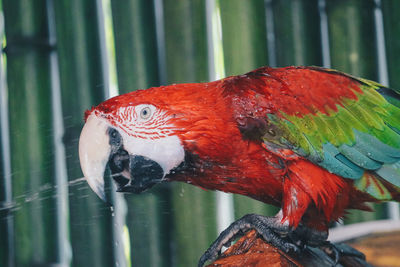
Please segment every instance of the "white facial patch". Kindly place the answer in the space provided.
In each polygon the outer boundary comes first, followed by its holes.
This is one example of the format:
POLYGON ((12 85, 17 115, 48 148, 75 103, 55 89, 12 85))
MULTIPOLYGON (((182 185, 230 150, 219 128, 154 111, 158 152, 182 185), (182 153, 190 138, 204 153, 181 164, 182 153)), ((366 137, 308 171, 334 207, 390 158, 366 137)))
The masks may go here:
POLYGON ((179 138, 173 135, 160 138, 156 139, 142 139, 144 138, 130 136, 124 132, 122 132, 123 148, 131 155, 138 155, 146 157, 151 159, 158 163, 162 168, 164 172, 164 177, 174 168, 184 161, 185 154, 183 147, 179 138))

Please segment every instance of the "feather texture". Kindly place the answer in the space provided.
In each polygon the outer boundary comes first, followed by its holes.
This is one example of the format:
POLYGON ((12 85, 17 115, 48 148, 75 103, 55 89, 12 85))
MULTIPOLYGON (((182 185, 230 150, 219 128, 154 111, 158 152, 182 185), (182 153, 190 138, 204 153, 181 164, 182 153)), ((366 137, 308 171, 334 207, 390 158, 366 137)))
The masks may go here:
MULTIPOLYGON (((168 180, 188 182, 203 188, 241 194, 282 207, 284 218, 291 226, 296 226, 301 222, 320 229, 326 228, 329 222, 340 218, 348 208, 369 209, 364 205, 366 201, 400 200, 400 92, 386 88, 375 82, 354 77, 334 70, 311 67, 268 68, 264 67, 242 75, 230 77, 210 83, 179 84, 136 91, 107 100, 89 112, 95 111, 116 127, 121 120, 119 110, 143 104, 151 104, 164 115, 170 128, 162 134, 178 136, 187 154, 185 167, 167 176, 168 180)), ((158 131, 155 125, 151 130, 158 131)))
MULTIPOLYGON (((341 186, 328 194, 325 188, 334 188, 333 184, 319 185, 316 181, 335 179, 331 174, 353 180, 355 188, 360 192, 365 193, 377 201, 394 199, 399 200, 400 184, 400 95, 396 91, 386 88, 375 82, 357 78, 332 70, 310 67, 289 67, 279 69, 261 68, 243 76, 233 77, 226 82, 226 94, 238 94, 243 102, 244 95, 253 106, 254 110, 243 110, 233 97, 233 106, 239 106, 236 110, 238 118, 244 115, 260 120, 265 119, 264 131, 261 137, 267 149, 276 155, 282 156, 282 151, 290 150, 300 157, 308 160, 326 171, 321 173, 312 168, 304 169, 287 175, 295 189, 296 179, 300 180, 303 185, 308 182, 308 189, 305 185, 301 191, 305 192, 316 207, 323 210, 328 219, 334 218, 331 205, 345 200, 320 201, 328 198, 328 195, 343 195, 342 190, 347 186, 341 186), (315 194, 319 194, 321 199, 317 200, 315 194), (267 114, 258 114, 260 109, 267 114), (325 210, 319 204, 324 203, 325 210)), ((302 161, 293 156, 285 162, 292 171, 302 161)), ((297 209, 286 207, 284 203, 284 212, 288 213, 297 209)), ((304 206, 299 204, 299 189, 296 190, 297 205, 304 206)), ((289 202, 289 193, 286 193, 284 202, 289 202)))

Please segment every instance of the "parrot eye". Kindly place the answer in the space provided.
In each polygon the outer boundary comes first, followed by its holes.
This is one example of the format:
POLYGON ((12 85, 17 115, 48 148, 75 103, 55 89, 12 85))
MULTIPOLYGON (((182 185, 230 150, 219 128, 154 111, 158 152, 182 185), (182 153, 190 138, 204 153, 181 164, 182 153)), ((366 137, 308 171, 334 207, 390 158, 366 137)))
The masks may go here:
POLYGON ((146 120, 150 118, 152 114, 151 113, 151 109, 148 107, 143 107, 145 108, 141 109, 140 114, 141 119, 146 120))
POLYGON ((141 123, 149 121, 157 112, 157 108, 154 106, 150 104, 141 104, 135 107, 135 115, 139 123, 141 123))

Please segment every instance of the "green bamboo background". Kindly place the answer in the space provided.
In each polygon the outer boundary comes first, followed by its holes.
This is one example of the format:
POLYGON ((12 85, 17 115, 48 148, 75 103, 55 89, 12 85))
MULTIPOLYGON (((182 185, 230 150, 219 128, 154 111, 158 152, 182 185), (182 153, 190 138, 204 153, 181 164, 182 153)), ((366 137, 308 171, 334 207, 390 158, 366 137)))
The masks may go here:
MULTIPOLYGON (((46 266, 54 264, 63 266, 195 266, 199 257, 217 235, 217 195, 189 185, 176 183, 161 185, 142 195, 113 195, 116 204, 113 209, 101 202, 82 178, 77 151, 78 139, 83 123, 83 111, 113 95, 165 84, 208 81, 214 77, 212 65, 227 76, 244 73, 261 66, 313 65, 331 67, 359 76, 375 80, 382 79, 379 75, 378 45, 375 10, 382 10, 388 81, 392 87, 400 87, 399 68, 400 39, 399 2, 394 0, 372 0, 92 0, 2 0, 0 8, 2 13, 0 28, 2 47, 0 74, 0 266, 46 266), (210 38, 209 29, 220 31, 218 38, 210 38), (221 56, 222 62, 209 62, 221 56)), ((249 212, 273 215, 278 209, 242 196, 233 196, 235 219, 249 212)), ((376 213, 351 212, 344 222, 349 223, 386 218, 388 214, 386 205, 374 205, 376 213)))

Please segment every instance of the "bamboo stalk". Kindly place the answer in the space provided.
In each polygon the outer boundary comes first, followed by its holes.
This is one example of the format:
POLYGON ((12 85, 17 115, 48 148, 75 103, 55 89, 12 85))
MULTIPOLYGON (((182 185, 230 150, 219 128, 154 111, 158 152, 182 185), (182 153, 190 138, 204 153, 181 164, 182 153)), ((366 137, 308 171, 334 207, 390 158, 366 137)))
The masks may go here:
POLYGON ((67 168, 69 184, 70 230, 73 257, 72 266, 112 266, 117 260, 114 249, 114 244, 116 240, 114 236, 112 210, 95 195, 82 178, 79 162, 78 151, 78 139, 83 123, 83 115, 84 111, 104 100, 106 95, 108 84, 107 74, 104 65, 105 58, 104 49, 104 35, 101 31, 102 26, 100 1, 92 0, 86 1, 72 0, 54 1, 54 3, 60 75, 62 102, 65 130, 64 140, 67 158, 67 168))
POLYGON ((320 31, 318 9, 318 5, 317 0, 295 0, 291 1, 287 0, 280 1, 272 0, 270 6, 273 16, 273 25, 274 33, 276 62, 277 66, 302 65, 322 65, 320 38, 320 31))
POLYGON ((130 0, 126 1, 119 0, 111 2, 112 6, 112 12, 114 31, 118 81, 120 93, 126 93, 138 89, 144 89, 153 86, 159 86, 159 79, 155 20, 154 5, 152 1, 140 0, 130 0))
POLYGON ((53 196, 55 183, 55 169, 53 153, 53 142, 51 142, 52 125, 51 106, 50 52, 52 47, 49 41, 48 25, 45 0, 33 3, 29 1, 4 1, 5 30, 7 39, 7 72, 9 103, 11 166, 13 186, 13 194, 15 205, 13 211, 14 219, 15 264, 20 266, 41 265, 46 265, 59 262, 59 250, 60 241, 57 234, 56 200, 53 196))
MULTIPOLYGON (((227 0, 220 0, 221 21, 224 59, 226 76, 242 74, 258 67, 268 65, 267 36, 265 25, 264 0, 253 1, 227 0)), ((234 195, 235 218, 239 218, 248 213, 254 213, 268 215, 274 215, 278 209, 247 197, 238 195, 234 195)))
MULTIPOLYGON (((198 0, 193 1, 187 0, 165 0, 163 3, 164 23, 163 31, 165 34, 165 43, 167 83, 192 82, 208 81, 207 42, 207 38, 205 4, 206 1, 198 0)), ((172 189, 171 204, 173 224, 174 250, 176 254, 175 263, 176 266, 195 266, 202 253, 216 237, 215 200, 215 196, 213 192, 207 192, 189 185, 179 183, 171 185, 172 189)))
MULTIPOLYGON (((363 1, 358 1, 354 0, 348 1, 341 0, 339 1, 327 1, 326 9, 328 18, 331 60, 333 68, 358 76, 373 80, 377 80, 376 56, 376 44, 374 39, 373 0, 363 1)), ((355 210, 346 215, 345 223, 350 223, 385 218, 385 207, 381 204, 373 204, 374 212, 366 212, 355 210)))
POLYGON ((251 1, 229 0, 219 0, 220 5, 223 48, 226 76, 242 74, 258 67, 268 65, 267 40, 267 34, 265 24, 264 0, 251 1))
MULTIPOLYGON (((10 152, 10 136, 8 118, 8 105, 5 81, 4 65, 5 66, 3 53, 0 56, 0 204, 0 234, 1 232, 0 241, 0 266, 12 267, 15 265, 14 244, 14 222, 11 209, 13 204, 12 195, 12 190, 10 152)), ((0 30, 0 39, 3 39, 4 35, 4 30, 3 26, 0 30)))
POLYGON ((398 18, 400 7, 400 2, 395 0, 384 0, 386 1, 381 1, 383 16, 385 38, 387 61, 388 66, 387 67, 389 75, 389 81, 390 85, 394 88, 400 88, 400 79, 399 75, 400 69, 399 58, 398 56, 400 52, 400 41, 398 37, 400 33, 400 22, 398 18))
POLYGON ((371 0, 362 1, 352 0, 348 1, 340 0, 338 1, 327 1, 327 9, 330 42, 332 67, 339 69, 357 76, 361 76, 368 79, 377 80, 375 50, 376 52, 376 45, 374 40, 373 1, 371 0))
MULTIPOLYGON (((112 7, 113 28, 114 30, 117 73, 120 94, 125 93, 138 89, 142 89, 159 85, 158 63, 154 6, 152 1, 142 0, 135 0, 123 1, 111 1, 112 7)), ((132 266, 172 266, 171 262, 169 226, 168 205, 168 187, 159 186, 141 195, 125 195, 128 207, 126 223, 130 233, 132 266)))

